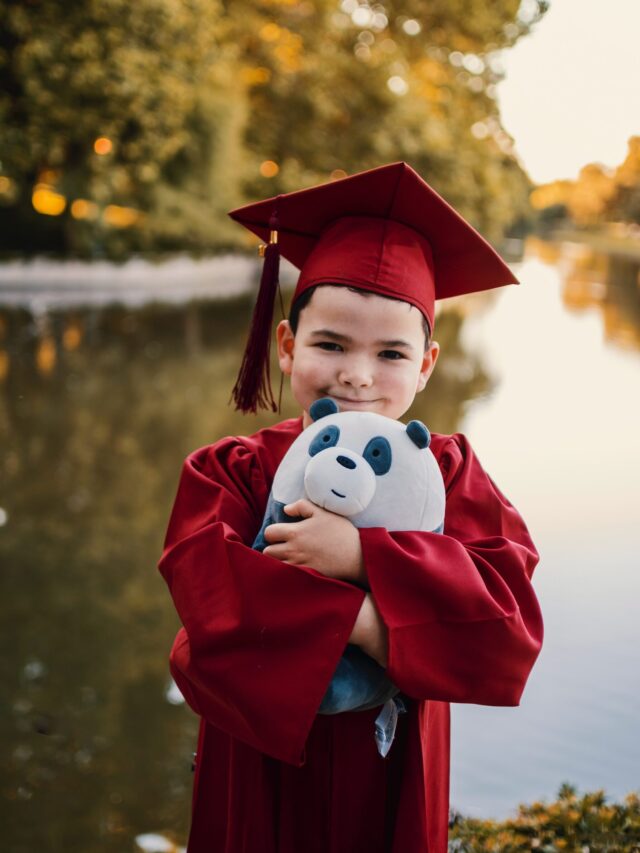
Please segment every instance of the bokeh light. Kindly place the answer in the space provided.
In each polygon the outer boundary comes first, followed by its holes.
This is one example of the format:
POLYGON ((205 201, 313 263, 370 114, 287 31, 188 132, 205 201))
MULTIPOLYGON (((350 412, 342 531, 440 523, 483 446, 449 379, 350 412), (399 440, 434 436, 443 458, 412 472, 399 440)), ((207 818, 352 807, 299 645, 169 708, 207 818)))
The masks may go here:
POLYGON ((74 200, 71 205, 70 210, 72 217, 80 220, 82 219, 93 220, 97 219, 99 212, 98 207, 95 203, 85 199, 80 198, 74 200))
POLYGON ((94 150, 96 154, 101 155, 106 155, 112 152, 113 148, 113 143, 109 138, 105 137, 98 137, 94 142, 94 150))
POLYGON ((403 22, 402 28, 406 34, 413 36, 417 35, 421 32, 422 28, 421 24, 417 20, 413 19, 409 19, 403 22))
POLYGON ((138 222, 141 217, 141 212, 132 208, 111 204, 104 209, 103 216, 104 221, 109 225, 118 228, 125 228, 130 227, 138 222))
POLYGON ((57 360, 57 353, 55 341, 50 335, 45 335, 38 343, 36 351, 36 365, 40 374, 45 376, 50 374, 55 367, 57 360))
POLYGON ((404 78, 398 75, 394 75, 387 80, 387 86, 393 93, 400 96, 404 95, 408 92, 409 88, 408 84, 404 78))
POLYGON ((61 194, 55 191, 51 186, 44 184, 36 184, 32 194, 32 205, 37 212, 46 215, 57 216, 63 213, 66 207, 66 198, 61 194))
POLYGON ((70 320, 63 330, 62 339, 63 348, 67 351, 72 351, 76 350, 82 341, 83 337, 83 331, 81 326, 77 320, 70 320))
POLYGON ((484 139, 488 136, 490 132, 488 127, 484 121, 478 121, 471 126, 471 132, 474 137, 478 139, 484 139))
POLYGON ((269 178, 273 178, 278 174, 279 170, 279 166, 275 161, 271 160, 266 160, 261 163, 259 168, 260 174, 264 177, 269 178))

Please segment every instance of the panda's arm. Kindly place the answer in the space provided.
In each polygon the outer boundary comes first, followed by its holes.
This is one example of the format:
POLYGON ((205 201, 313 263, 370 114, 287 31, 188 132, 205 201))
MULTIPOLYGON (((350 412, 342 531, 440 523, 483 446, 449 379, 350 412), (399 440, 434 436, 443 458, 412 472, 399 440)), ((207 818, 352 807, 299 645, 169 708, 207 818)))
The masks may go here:
POLYGON ((264 536, 264 532, 269 525, 282 522, 294 522, 299 520, 295 517, 287 515, 284 511, 285 503, 275 500, 271 491, 266 506, 263 522, 260 529, 252 545, 253 549, 262 552, 268 544, 264 536))
POLYGON ((220 730, 270 756, 295 765, 302 764, 304 745, 318 708, 347 643, 364 597, 364 591, 301 566, 294 566, 255 551, 250 547, 260 526, 268 490, 265 457, 272 471, 276 465, 267 446, 260 457, 253 444, 232 438, 194 452, 185 461, 159 567, 167 583, 183 626, 178 634, 171 655, 171 671, 184 696, 195 711, 220 730))
POLYGON ((389 532, 380 527, 360 530, 364 564, 372 594, 388 630, 389 649, 387 674, 400 689, 416 698, 498 705, 517 705, 529 673, 541 648, 543 629, 540 610, 530 579, 539 557, 521 517, 486 474, 464 436, 451 436, 439 454, 447 489, 446 520, 444 534, 421 532, 389 532))

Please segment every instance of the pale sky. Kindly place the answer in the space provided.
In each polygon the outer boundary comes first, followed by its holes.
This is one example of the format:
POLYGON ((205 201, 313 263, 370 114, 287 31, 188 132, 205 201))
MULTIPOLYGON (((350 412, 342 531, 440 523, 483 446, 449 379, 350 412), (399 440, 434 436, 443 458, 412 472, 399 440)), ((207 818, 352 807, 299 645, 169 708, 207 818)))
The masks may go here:
POLYGON ((640 0, 551 0, 549 11, 529 36, 525 37, 502 56, 507 76, 497 89, 504 127, 514 138, 517 152, 525 168, 537 184, 560 178, 575 178, 581 166, 594 161, 615 167, 626 157, 628 137, 640 134, 640 0))

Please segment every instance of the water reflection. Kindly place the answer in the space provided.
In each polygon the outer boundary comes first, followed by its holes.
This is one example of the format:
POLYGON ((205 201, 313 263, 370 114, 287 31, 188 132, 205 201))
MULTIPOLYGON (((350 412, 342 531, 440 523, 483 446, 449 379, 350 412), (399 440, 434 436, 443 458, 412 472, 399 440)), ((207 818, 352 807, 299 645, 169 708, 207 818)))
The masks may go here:
MULTIPOLYGON (((546 246, 542 259, 532 246, 519 272, 522 288, 504 288, 489 314, 479 320, 469 317, 463 334, 485 353, 497 382, 490 398, 470 407, 461 425, 492 475, 523 514, 542 557, 534 579, 545 619, 545 643, 518 710, 457 705, 453 714, 452 794, 454 803, 464 813, 506 816, 518 802, 552 797, 563 781, 573 782, 583 790, 603 788, 616 799, 638 786, 640 746, 636 733, 640 702, 640 683, 636 677, 640 636, 635 603, 640 595, 637 552, 637 509, 640 499, 637 471, 640 465, 640 413, 635 396, 640 368, 640 352, 605 335, 606 307, 621 290, 637 305, 636 273, 609 281, 612 261, 587 260, 571 246, 546 246), (575 282, 577 267, 590 282, 588 298, 580 309, 567 306, 567 278, 575 282)), ((630 310, 624 322, 633 322, 630 310)))
MULTIPOLYGON (((14 853, 52 850, 115 851, 130 848, 135 835, 184 840, 187 827, 196 720, 177 700, 168 676, 167 653, 178 623, 165 586, 155 570, 182 460, 188 452, 224 434, 252 430, 275 420, 272 414, 243 419, 227 407, 251 308, 247 299, 224 303, 195 303, 182 307, 112 308, 37 315, 18 309, 0 311, 4 365, 0 395, 0 502, 6 523, 0 529, 0 554, 5 654, 1 672, 5 712, 0 723, 1 738, 6 746, 0 812, 5 837, 14 853)), ((438 318, 438 336, 445 352, 428 391, 411 412, 438 431, 454 431, 469 401, 490 391, 492 384, 479 355, 461 345, 462 315, 449 310, 438 318)), ((299 414, 285 389, 282 416, 299 414)))
POLYGON ((572 243, 554 244, 531 240, 531 246, 542 260, 557 267, 561 275, 563 304, 571 311, 584 312, 595 310, 601 315, 605 340, 615 346, 625 349, 640 350, 640 252, 637 258, 618 255, 606 255, 596 251, 585 243, 572 243))

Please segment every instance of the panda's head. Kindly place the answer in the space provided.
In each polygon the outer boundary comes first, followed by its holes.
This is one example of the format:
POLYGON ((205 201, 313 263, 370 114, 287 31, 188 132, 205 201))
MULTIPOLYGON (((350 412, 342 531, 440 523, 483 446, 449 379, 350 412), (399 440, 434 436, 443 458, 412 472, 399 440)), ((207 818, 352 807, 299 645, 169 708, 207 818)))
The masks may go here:
POLYGON ((308 445, 308 459, 304 473, 304 488, 309 499, 323 508, 344 516, 356 515, 366 509, 374 496, 379 479, 387 475, 393 464, 393 445, 397 440, 397 429, 403 431, 407 440, 420 449, 428 447, 431 438, 427 429, 420 421, 413 421, 405 427, 373 413, 357 413, 356 422, 361 428, 354 430, 354 413, 339 414, 337 404, 329 398, 324 398, 313 403, 309 411, 315 423, 309 429, 311 433, 308 445), (395 431, 389 435, 390 424, 395 426, 395 431))

